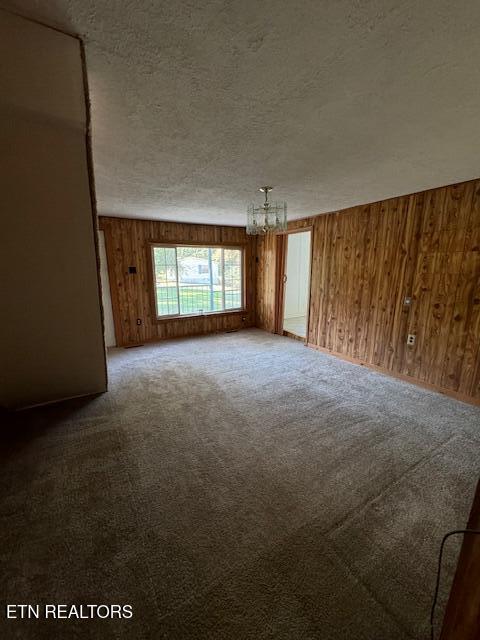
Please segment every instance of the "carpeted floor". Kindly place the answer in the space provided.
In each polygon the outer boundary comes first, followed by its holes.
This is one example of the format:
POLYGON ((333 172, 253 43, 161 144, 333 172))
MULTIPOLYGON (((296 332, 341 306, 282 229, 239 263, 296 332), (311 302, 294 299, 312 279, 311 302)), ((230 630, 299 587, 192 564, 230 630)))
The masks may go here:
MULTIPOLYGON (((480 466, 480 410, 308 349, 296 341, 255 330, 169 342, 110 353, 110 392, 90 401, 73 402, 18 414, 11 422, 0 460, 1 501, 0 592, 3 603, 132 604, 134 613, 132 620, 7 620, 0 615, 1 638, 189 639, 370 640, 426 639, 439 543, 444 532, 466 523, 480 466)), ((451 541, 447 550, 441 600, 443 604, 455 566, 459 542, 451 541)))

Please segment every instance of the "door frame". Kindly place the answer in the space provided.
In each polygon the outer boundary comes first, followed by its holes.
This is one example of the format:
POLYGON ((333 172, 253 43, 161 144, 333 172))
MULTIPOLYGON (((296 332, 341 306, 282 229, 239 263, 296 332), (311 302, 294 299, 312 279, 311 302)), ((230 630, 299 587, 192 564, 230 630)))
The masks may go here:
POLYGON ((282 234, 277 236, 276 257, 276 263, 278 268, 276 270, 275 295, 275 333, 282 335, 293 335, 283 330, 285 298, 285 282, 288 247, 288 235, 305 232, 310 232, 310 261, 308 291, 308 301, 306 319, 306 335, 303 341, 307 345, 309 336, 309 324, 311 301, 312 277, 313 250, 314 238, 314 227, 311 223, 310 225, 289 230, 282 234))

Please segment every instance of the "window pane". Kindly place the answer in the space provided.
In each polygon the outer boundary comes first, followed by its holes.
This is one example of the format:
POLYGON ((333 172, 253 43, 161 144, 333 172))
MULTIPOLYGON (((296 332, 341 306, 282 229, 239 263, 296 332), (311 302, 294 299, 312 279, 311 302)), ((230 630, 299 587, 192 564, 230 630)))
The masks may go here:
POLYGON ((180 314, 192 314, 219 311, 223 310, 222 282, 221 249, 208 247, 177 247, 177 252, 179 283, 180 314))
POLYGON ((155 288, 158 316, 177 315, 193 315, 242 308, 242 295, 243 278, 242 273, 242 250, 219 247, 184 246, 166 247, 153 247, 155 288))
POLYGON ((179 313, 177 282, 177 268, 175 251, 175 247, 154 247, 153 252, 154 262, 155 290, 158 316, 169 315, 174 315, 179 313))
POLYGON ((241 275, 242 261, 241 250, 237 249, 224 249, 224 269, 225 291, 225 309, 233 309, 242 307, 242 273, 241 275))

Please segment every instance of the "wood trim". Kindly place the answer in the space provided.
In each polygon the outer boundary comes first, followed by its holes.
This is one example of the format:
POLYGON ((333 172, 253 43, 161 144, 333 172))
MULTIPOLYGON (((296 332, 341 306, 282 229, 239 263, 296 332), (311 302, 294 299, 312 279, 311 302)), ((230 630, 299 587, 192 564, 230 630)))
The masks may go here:
POLYGON ((276 324, 276 333, 297 339, 299 339, 307 345, 312 289, 312 274, 313 252, 313 239, 314 241, 313 225, 309 225, 304 227, 288 230, 277 238, 282 238, 283 247, 277 254, 279 260, 278 264, 276 285, 277 287, 276 324), (285 300, 285 284, 284 280, 288 256, 288 236, 304 232, 310 232, 310 262, 308 292, 308 298, 306 322, 306 336, 304 339, 283 329, 285 300))
POLYGON ((171 241, 166 242, 164 241, 157 241, 153 240, 149 242, 150 245, 162 247, 204 247, 206 248, 211 247, 231 249, 236 248, 244 250, 247 245, 247 242, 219 242, 217 241, 205 243, 206 242, 190 242, 188 243, 180 241, 179 242, 171 241))
POLYGON ((293 339, 301 342, 305 344, 306 343, 306 339, 296 334, 290 332, 286 330, 283 330, 282 335, 291 339, 293 339))
POLYGON ((343 354, 331 350, 307 341, 306 346, 310 348, 330 355, 358 366, 363 366, 384 375, 398 379, 415 385, 453 398, 476 406, 480 406, 480 399, 475 398, 441 386, 422 381, 410 376, 389 370, 383 367, 343 354))
POLYGON ((173 315, 161 317, 157 317, 157 323, 170 322, 173 320, 192 320, 192 318, 206 318, 214 316, 216 317, 227 316, 238 314, 244 315, 247 313, 245 307, 240 309, 236 309, 221 311, 212 312, 208 312, 200 314, 178 315, 173 315))
MULTIPOLYGON (((154 344, 166 341, 179 340, 177 341, 187 340, 191 338, 222 333, 234 333, 243 330, 243 326, 231 329, 224 329, 204 331, 194 331, 185 333, 181 335, 146 338, 145 340, 133 342, 127 342, 112 349, 119 348, 125 349, 139 347, 149 344, 154 344)), ((249 325, 250 328, 253 325, 249 325)))
MULTIPOLYGON (((241 250, 241 266, 242 286, 241 295, 242 295, 241 302, 241 309, 237 310, 244 312, 246 309, 247 289, 246 264, 246 255, 247 247, 242 245, 241 250)), ((224 257, 224 251, 222 251, 222 257, 223 269, 225 268, 224 257)), ((223 300, 225 304, 225 289, 223 286, 223 300)), ((253 311, 253 322, 255 322, 255 308, 253 311)), ((253 253, 256 255, 256 252, 253 253)))
POLYGON ((304 342, 306 344, 308 343, 310 314, 312 293, 312 273, 313 255, 314 234, 313 225, 304 229, 310 232, 310 263, 309 276, 308 295, 308 299, 306 321, 306 336, 304 342))
MULTIPOLYGON (((458 563, 444 617, 441 633, 440 640, 478 640, 480 633, 480 535, 472 534, 465 534, 463 540, 458 563)), ((477 486, 467 526, 467 529, 480 530, 480 480, 477 486)))
POLYGON ((275 236, 276 243, 275 250, 275 305, 274 328, 274 333, 282 335, 283 331, 283 319, 284 297, 284 281, 286 259, 287 243, 287 233, 275 236))
MULTIPOLYGON (((100 218, 107 224, 113 224, 125 222, 128 223, 144 223, 156 225, 166 225, 176 227, 180 229, 185 228, 201 229, 207 227, 214 229, 218 228, 241 233, 246 237, 246 232, 245 227, 234 225, 220 225, 198 222, 183 222, 175 220, 162 219, 158 218, 148 218, 121 216, 115 215, 101 214, 100 218)), ((256 236, 248 236, 244 242, 248 243, 248 238, 253 238, 256 236)), ((175 242, 175 240, 170 239, 169 241, 175 242)))
POLYGON ((76 35, 79 43, 85 106, 85 136, 86 158, 87 169, 89 181, 89 191, 91 207, 92 237, 94 245, 97 271, 97 289, 98 303, 100 311, 100 319, 102 332, 103 350, 104 390, 108 391, 108 373, 105 338, 105 321, 102 297, 102 286, 100 270, 100 258, 98 234, 97 228, 98 222, 97 203, 95 177, 93 159, 91 127, 91 105, 85 47, 82 38, 76 35))

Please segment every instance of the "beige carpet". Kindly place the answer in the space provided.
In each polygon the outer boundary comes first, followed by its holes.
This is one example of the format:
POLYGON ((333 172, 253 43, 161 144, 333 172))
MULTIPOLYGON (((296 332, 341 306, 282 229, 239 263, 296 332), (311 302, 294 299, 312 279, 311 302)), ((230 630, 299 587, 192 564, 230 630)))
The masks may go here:
MULTIPOLYGON (((0 615, 0 638, 190 639, 375 640, 426 639, 439 542, 445 531, 465 524, 480 468, 480 410, 308 349, 298 342, 252 329, 237 333, 168 342, 127 350, 114 350, 110 356, 110 392, 95 399, 27 412, 12 419, 0 462, 1 500, 0 591, 3 603, 133 604, 132 620, 7 620, 0 615)), ((454 570, 458 542, 450 542, 446 553, 442 603, 454 570)))

